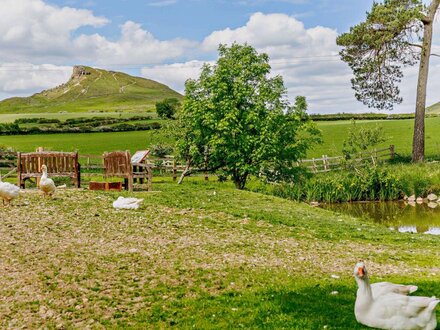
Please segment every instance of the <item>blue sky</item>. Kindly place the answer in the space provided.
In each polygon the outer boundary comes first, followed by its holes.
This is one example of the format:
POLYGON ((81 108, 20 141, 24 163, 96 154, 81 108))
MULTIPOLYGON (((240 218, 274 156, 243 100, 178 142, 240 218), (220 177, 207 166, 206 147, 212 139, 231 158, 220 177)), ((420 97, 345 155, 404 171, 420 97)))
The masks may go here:
MULTIPOLYGON (((185 79, 198 77, 202 63, 216 61, 218 43, 249 43, 260 52, 268 53, 271 59, 272 72, 283 76, 289 99, 293 101, 296 95, 306 95, 312 113, 350 112, 371 111, 356 100, 350 85, 351 71, 339 58, 336 37, 365 18, 365 14, 371 7, 374 0, 165 0, 1 0, 2 18, 0 22, 0 99, 16 96, 24 96, 64 83, 70 76, 73 64, 81 64, 121 71, 159 81, 168 85, 178 91, 183 92, 185 79)), ((396 107, 395 112, 411 112, 414 108, 417 68, 408 68, 401 86, 404 103, 396 107)), ((428 92, 428 104, 437 103, 440 99, 437 92, 440 88, 440 59, 433 57, 428 92)), ((440 54, 440 25, 437 21, 435 28, 434 50, 440 54)))
POLYGON ((162 40, 180 37, 201 40, 213 31, 227 28, 237 28, 246 23, 252 13, 256 12, 271 13, 281 13, 300 18, 307 28, 319 25, 335 28, 339 31, 345 31, 365 17, 365 12, 371 8, 372 0, 306 0, 300 1, 290 0, 250 0, 246 1, 232 0, 117 0, 57 0, 49 2, 61 6, 70 6, 91 9, 97 15, 101 15, 110 19, 112 23, 100 31, 111 37, 118 33, 117 26, 128 20, 141 22, 146 29, 162 40))

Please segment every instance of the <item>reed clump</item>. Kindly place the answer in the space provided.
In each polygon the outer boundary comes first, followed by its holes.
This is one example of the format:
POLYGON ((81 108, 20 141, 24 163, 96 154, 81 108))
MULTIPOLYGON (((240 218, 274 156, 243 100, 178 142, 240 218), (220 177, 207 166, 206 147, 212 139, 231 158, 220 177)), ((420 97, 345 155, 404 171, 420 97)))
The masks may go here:
POLYGON ((311 201, 332 203, 358 201, 380 201, 397 200, 407 196, 425 197, 430 193, 440 193, 440 164, 392 164, 376 166, 367 166, 348 170, 314 174, 304 174, 298 177, 294 183, 268 183, 253 181, 249 187, 251 190, 268 193, 277 196, 293 200, 311 202, 311 201))

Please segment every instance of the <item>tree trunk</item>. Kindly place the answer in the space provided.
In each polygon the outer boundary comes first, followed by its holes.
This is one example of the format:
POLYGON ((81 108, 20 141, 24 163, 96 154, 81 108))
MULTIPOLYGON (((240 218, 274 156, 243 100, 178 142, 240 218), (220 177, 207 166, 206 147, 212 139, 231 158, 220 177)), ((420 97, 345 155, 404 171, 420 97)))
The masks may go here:
POLYGON ((245 187, 248 175, 248 174, 246 171, 243 175, 237 174, 239 173, 234 173, 232 176, 236 189, 243 190, 245 187))
POLYGON ((414 128, 412 159, 413 162, 420 162, 424 160, 425 142, 425 120, 426 98, 426 93, 432 44, 433 23, 436 12, 440 4, 440 0, 433 0, 429 7, 429 11, 425 21, 424 19, 424 34, 421 55, 417 88, 417 93, 414 128))
POLYGON ((185 177, 190 175, 192 171, 191 170, 191 162, 189 161, 187 161, 187 164, 185 169, 182 173, 178 181, 178 184, 182 184, 183 181, 185 177))

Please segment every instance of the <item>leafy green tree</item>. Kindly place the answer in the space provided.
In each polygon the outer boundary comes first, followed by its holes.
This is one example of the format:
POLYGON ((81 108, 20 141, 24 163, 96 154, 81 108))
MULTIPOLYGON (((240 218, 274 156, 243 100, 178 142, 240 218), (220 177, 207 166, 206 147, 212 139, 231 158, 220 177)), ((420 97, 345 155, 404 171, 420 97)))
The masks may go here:
POLYGON ((384 131, 382 126, 377 125, 374 127, 368 127, 364 126, 358 127, 355 121, 353 120, 348 132, 348 137, 344 140, 343 145, 343 153, 346 159, 348 159, 353 155, 362 152, 367 151, 368 149, 378 145, 379 144, 386 141, 384 131))
POLYGON ((432 44, 433 25, 435 16, 440 4, 440 0, 432 0, 428 6, 423 5, 422 0, 384 0, 382 4, 375 2, 365 21, 351 28, 349 32, 338 37, 337 44, 344 47, 340 53, 342 59, 349 64, 354 74, 352 83, 357 99, 361 101, 368 106, 380 109, 393 109, 393 104, 402 102, 398 85, 403 76, 402 67, 419 63, 419 69, 412 157, 413 161, 422 161, 424 157, 425 125, 424 121, 426 104, 426 91, 432 44))
POLYGON ((277 173, 281 176, 288 177, 294 163, 299 157, 303 157, 310 146, 319 140, 319 134, 306 113, 307 104, 304 97, 298 97, 293 108, 285 97, 286 91, 281 76, 269 77, 270 72, 269 57, 265 54, 259 54, 249 45, 234 44, 229 48, 224 45, 219 45, 219 59, 215 65, 204 64, 200 77, 196 80, 187 80, 185 87, 185 95, 180 118, 180 127, 177 148, 179 155, 187 161, 187 166, 205 168, 211 171, 221 170, 225 174, 230 176, 238 189, 244 189, 249 175, 259 175, 266 171, 277 173))
POLYGON ((159 117, 163 118, 164 119, 174 119, 174 117, 177 111, 180 106, 180 103, 178 99, 174 98, 167 98, 163 100, 156 102, 155 107, 156 105, 156 111, 159 117))

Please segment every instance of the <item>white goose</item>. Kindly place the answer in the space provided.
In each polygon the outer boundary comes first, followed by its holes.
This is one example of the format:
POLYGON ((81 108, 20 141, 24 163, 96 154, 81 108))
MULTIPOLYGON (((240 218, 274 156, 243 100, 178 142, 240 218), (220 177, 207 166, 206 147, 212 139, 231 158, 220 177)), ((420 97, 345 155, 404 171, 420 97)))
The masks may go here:
POLYGON ((389 283, 389 286, 385 285, 382 286, 382 292, 378 292, 374 293, 372 287, 369 282, 368 274, 364 262, 358 262, 354 269, 354 275, 359 288, 357 292, 355 307, 355 312, 356 320, 360 323, 375 328, 393 330, 435 330, 437 323, 435 309, 440 300, 434 297, 405 296, 408 293, 413 292, 412 289, 408 290, 401 290, 400 286, 389 283), (393 291, 397 288, 397 292, 393 291))
POLYGON ((49 178, 48 179, 47 169, 46 165, 42 165, 41 169, 42 171, 42 176, 41 176, 39 185, 40 189, 44 194, 46 196, 51 196, 55 193, 56 187, 53 180, 49 178))
POLYGON ((8 204, 6 205, 10 205, 11 201, 19 196, 20 188, 15 185, 11 184, 7 182, 3 182, 0 175, 0 197, 3 201, 3 205, 8 204))
POLYGON ((116 209, 138 209, 143 201, 143 199, 133 198, 127 197, 129 198, 125 198, 121 196, 117 198, 117 200, 113 202, 113 207, 116 209))

